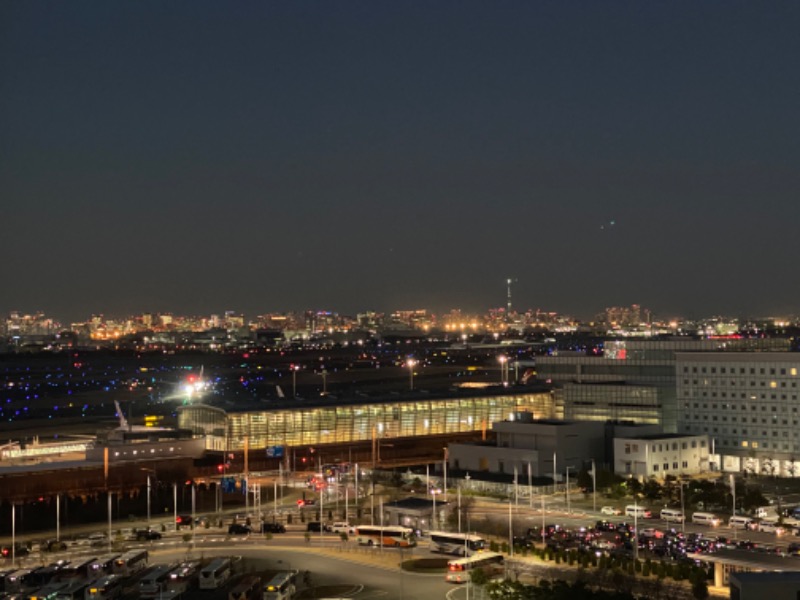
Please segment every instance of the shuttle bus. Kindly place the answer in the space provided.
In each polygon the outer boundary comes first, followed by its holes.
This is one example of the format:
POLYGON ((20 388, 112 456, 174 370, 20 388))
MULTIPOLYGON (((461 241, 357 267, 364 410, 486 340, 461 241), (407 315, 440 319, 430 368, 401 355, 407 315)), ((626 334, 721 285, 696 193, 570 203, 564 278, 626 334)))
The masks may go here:
POLYGON ((167 585, 170 579, 170 575, 175 567, 174 563, 157 566, 143 576, 139 583, 140 598, 158 598, 167 589, 167 585))
POLYGON ((65 581, 65 587, 58 592, 55 597, 55 600, 85 600, 85 594, 86 590, 93 582, 83 578, 73 578, 65 581))
POLYGON ((476 570, 482 570, 490 577, 502 573, 504 569, 504 558, 502 554, 491 552, 480 552, 472 556, 449 561, 446 577, 446 581, 453 583, 464 583, 469 581, 471 571, 476 570))
POLYGON ((108 555, 102 556, 94 560, 92 564, 89 568, 90 573, 89 577, 95 579, 101 578, 102 576, 112 574, 114 563, 120 556, 119 554, 108 555))
POLYGON ((65 565, 59 570, 58 577, 61 579, 65 579, 84 578, 91 577, 93 573, 93 566, 97 560, 95 556, 89 559, 71 562, 65 565))
POLYGON ((434 531, 430 533, 430 551, 435 552, 460 556, 469 556, 484 549, 486 545, 485 540, 479 536, 468 534, 434 531))
POLYGON ((248 576, 239 582, 228 594, 228 600, 263 600, 262 583, 260 578, 256 576, 248 576))
POLYGON ((201 570, 199 581, 199 589, 217 589, 226 583, 231 576, 231 562, 230 558, 217 558, 201 570))
POLYGON ((372 546, 395 547, 412 547, 417 545, 411 528, 396 526, 357 526, 356 532, 358 543, 362 545, 372 546))
POLYGON ((170 572, 167 584, 167 590, 182 593, 194 587, 197 582, 197 578, 200 570, 201 563, 198 561, 183 562, 170 572))
POLYGON ((276 574, 264 587, 263 600, 291 600, 295 597, 296 591, 296 585, 297 571, 287 571, 276 574))
POLYGON ((112 569, 114 574, 125 576, 129 576, 141 571, 147 567, 149 555, 147 550, 132 550, 120 556, 114 561, 112 569))
POLYGON ((89 585, 86 589, 84 595, 84 600, 115 600, 121 596, 123 589, 123 583, 122 578, 118 575, 111 574, 102 577, 89 585))

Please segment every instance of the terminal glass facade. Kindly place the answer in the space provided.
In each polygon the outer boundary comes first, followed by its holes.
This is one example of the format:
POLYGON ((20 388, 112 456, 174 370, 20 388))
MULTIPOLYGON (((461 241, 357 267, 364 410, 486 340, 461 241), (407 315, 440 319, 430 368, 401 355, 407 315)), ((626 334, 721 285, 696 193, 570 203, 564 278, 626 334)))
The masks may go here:
POLYGON ((207 448, 222 451, 243 449, 246 436, 251 450, 274 446, 297 446, 332 443, 341 443, 372 440, 373 432, 383 438, 393 438, 479 431, 493 422, 507 419, 512 413, 523 410, 531 411, 538 415, 553 412, 553 401, 550 392, 538 392, 457 398, 414 400, 287 409, 267 409, 227 413, 217 408, 201 405, 182 407, 179 411, 179 427, 205 434, 207 448))

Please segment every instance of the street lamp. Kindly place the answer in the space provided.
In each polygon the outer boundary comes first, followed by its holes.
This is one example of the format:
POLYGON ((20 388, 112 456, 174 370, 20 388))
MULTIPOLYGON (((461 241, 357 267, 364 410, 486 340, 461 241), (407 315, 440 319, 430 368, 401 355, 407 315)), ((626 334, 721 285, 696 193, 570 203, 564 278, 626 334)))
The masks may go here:
POLYGON ((571 514, 570 496, 569 485, 569 477, 570 469, 575 469, 575 466, 566 466, 566 490, 567 512, 569 514, 571 514))
POLYGON ((680 490, 681 512, 682 517, 681 522, 681 530, 685 535, 685 523, 684 498, 684 486, 689 483, 685 481, 680 481, 680 490))
POLYGON ((326 369, 323 368, 320 374, 321 374, 323 382, 323 390, 322 394, 323 396, 327 396, 327 387, 326 383, 327 379, 327 373, 326 369))
POLYGON ((592 473, 593 495, 593 511, 595 512, 597 511, 596 504, 596 466, 595 461, 596 460, 592 459, 592 473))
POLYGON ((507 384, 507 370, 506 372, 508 362, 508 358, 504 355, 500 355, 498 358, 500 365, 501 374, 500 379, 501 385, 506 386, 507 384))
POLYGON ((156 475, 156 471, 154 469, 146 468, 141 468, 139 469, 147 473, 147 519, 148 529, 151 525, 151 479, 150 474, 156 475))
POLYGON ((293 398, 296 398, 296 374, 299 369, 300 369, 299 365, 294 365, 293 363, 290 367, 290 368, 292 372, 292 392, 293 398))
POLYGON ((410 390, 413 391, 414 387, 414 367, 418 362, 410 358, 406 361, 406 365, 409 369, 410 379, 410 390))

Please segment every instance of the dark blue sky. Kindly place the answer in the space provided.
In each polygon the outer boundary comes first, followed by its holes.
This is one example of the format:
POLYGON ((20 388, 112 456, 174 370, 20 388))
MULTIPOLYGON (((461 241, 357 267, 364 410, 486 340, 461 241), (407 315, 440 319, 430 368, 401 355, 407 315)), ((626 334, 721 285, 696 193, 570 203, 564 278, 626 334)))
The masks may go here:
POLYGON ((504 304, 506 276, 516 277, 515 305, 589 316, 609 305, 639 303, 665 315, 797 313, 800 204, 800 4, 793 2, 372 2, 179 2, 19 2, 0 3, 0 311, 43 309, 69 320, 97 312, 119 315, 143 311, 206 313, 232 309, 248 312, 316 308, 339 310, 459 307, 476 310, 504 304))

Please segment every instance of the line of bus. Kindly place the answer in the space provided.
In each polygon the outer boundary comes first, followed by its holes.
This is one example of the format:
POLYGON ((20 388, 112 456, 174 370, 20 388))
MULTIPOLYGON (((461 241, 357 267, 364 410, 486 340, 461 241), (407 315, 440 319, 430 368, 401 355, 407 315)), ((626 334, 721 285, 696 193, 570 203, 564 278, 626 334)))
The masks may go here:
POLYGON ((113 569, 116 559, 121 556, 118 554, 112 554, 108 555, 102 556, 94 560, 89 569, 90 573, 90 578, 96 579, 113 573, 113 569))
POLYGON ((464 583, 468 581, 470 577, 470 573, 475 570, 482 570, 490 577, 496 576, 504 571, 504 558, 502 554, 491 552, 480 552, 472 556, 449 561, 446 577, 446 581, 453 583, 464 583))
POLYGON ((231 559, 222 557, 214 560, 201 570, 199 581, 199 589, 217 589, 226 583, 231 576, 231 559))
POLYGON ((360 545, 390 547, 411 547, 416 546, 413 529, 399 526, 357 526, 356 531, 357 540, 360 545))
POLYGON ((180 564, 170 572, 166 590, 175 592, 182 593, 192 588, 196 584, 198 575, 201 565, 201 561, 189 561, 180 564))
POLYGON ((114 574, 125 576, 129 576, 139 572, 146 568, 148 564, 149 555, 147 550, 132 550, 116 558, 113 564, 112 570, 114 574))
POLYGON ((123 591, 123 578, 118 575, 111 574, 102 577, 88 586, 84 594, 84 600, 115 600, 121 596, 123 591))
POLYGON ((55 597, 56 600, 85 600, 85 595, 86 591, 93 582, 86 579, 78 579, 72 578, 64 582, 65 586, 63 589, 59 590, 55 597))
POLYGON ((485 549, 486 543, 482 537, 476 535, 463 533, 452 533, 437 531, 432 531, 430 534, 430 551, 439 553, 450 554, 458 556, 470 556, 485 549))
POLYGON ((139 583, 139 589, 140 597, 145 598, 156 598, 162 595, 162 592, 166 590, 170 578, 170 574, 175 567, 175 564, 166 564, 157 566, 143 576, 139 583))
POLYGON ((248 576, 239 582, 228 594, 228 600, 262 600, 262 583, 261 578, 254 576, 248 576))
POLYGON ((291 600, 295 597, 296 591, 296 582, 298 571, 286 571, 276 574, 264 587, 263 600, 291 600))

